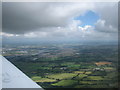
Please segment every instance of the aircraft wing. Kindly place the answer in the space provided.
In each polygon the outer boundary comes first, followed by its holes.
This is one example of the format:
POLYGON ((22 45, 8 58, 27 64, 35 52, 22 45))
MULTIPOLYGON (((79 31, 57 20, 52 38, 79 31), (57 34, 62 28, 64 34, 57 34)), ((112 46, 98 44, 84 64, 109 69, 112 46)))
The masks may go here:
POLYGON ((2 56, 0 56, 2 59, 2 88, 42 88, 42 87, 38 85, 27 76, 15 66, 5 58, 2 56))

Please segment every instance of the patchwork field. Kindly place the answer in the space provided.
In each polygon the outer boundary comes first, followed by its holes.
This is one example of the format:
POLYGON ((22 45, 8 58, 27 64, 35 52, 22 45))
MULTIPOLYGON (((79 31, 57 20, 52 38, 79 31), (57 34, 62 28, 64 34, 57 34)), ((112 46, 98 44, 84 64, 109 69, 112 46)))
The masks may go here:
POLYGON ((14 64, 27 75, 34 81, 42 87, 46 89, 47 88, 109 88, 107 87, 112 88, 117 87, 117 81, 118 77, 117 72, 117 64, 118 66, 117 57, 117 50, 116 46, 105 45, 97 46, 98 45, 94 46, 82 45, 76 44, 78 45, 53 45, 29 46, 22 48, 19 46, 13 46, 18 49, 16 49, 9 51, 8 52, 9 47, 6 47, 6 53, 3 55, 7 55, 5 57, 9 60, 14 64), (18 53, 14 55, 13 54, 21 51, 25 51, 30 53, 26 55, 26 54, 20 55, 22 54, 18 53))

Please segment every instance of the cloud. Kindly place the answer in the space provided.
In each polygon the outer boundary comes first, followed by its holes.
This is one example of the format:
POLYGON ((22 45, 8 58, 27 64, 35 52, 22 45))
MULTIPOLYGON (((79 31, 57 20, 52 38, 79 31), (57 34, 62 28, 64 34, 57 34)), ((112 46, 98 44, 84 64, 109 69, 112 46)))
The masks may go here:
POLYGON ((100 18, 96 23, 95 26, 96 24, 95 28, 96 26, 96 30, 109 33, 115 33, 116 32, 117 34, 118 30, 118 3, 112 2, 107 3, 109 4, 104 3, 98 4, 99 3, 96 4, 97 6, 94 11, 99 14, 100 18))
POLYGON ((3 32, 12 33, 16 33, 21 34, 29 32, 35 30, 39 28, 46 27, 56 27, 61 26, 63 27, 67 25, 72 18, 73 17, 77 15, 82 14, 87 10, 85 9, 92 8, 92 4, 89 5, 89 7, 85 7, 88 6, 84 3, 79 4, 71 3, 40 3, 42 2, 34 3, 28 3, 23 2, 15 3, 10 3, 4 2, 3 5, 3 32))
POLYGON ((108 24, 107 24, 105 20, 100 20, 102 19, 98 20, 96 24, 95 23, 96 27, 96 31, 97 30, 101 32, 111 33, 115 33, 118 32, 118 29, 113 26, 114 25, 108 24))
POLYGON ((115 40, 117 39, 117 35, 118 27, 117 23, 118 18, 117 13, 117 3, 108 3, 110 2, 104 3, 98 3, 100 2, 94 3, 47 3, 43 2, 35 3, 21 2, 17 3, 10 3, 4 2, 3 5, 3 34, 4 32, 3 36, 10 37, 28 38, 41 39, 49 39, 54 40, 52 39, 62 40, 66 39, 67 40, 109 40, 115 40), (82 15, 84 16, 90 9, 92 11, 99 15, 100 19, 95 23, 95 26, 87 25, 86 24, 83 28, 81 25, 82 22, 79 20, 74 20, 74 16, 75 17, 82 15))

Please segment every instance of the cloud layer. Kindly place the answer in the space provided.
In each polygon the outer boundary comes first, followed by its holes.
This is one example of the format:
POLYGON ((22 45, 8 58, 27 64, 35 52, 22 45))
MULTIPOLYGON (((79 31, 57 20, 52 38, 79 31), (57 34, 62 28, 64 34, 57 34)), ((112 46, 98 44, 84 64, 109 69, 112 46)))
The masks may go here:
POLYGON ((3 18, 3 31, 2 35, 4 36, 11 37, 20 37, 35 38, 39 38, 44 39, 42 38, 55 39, 64 39, 64 38, 68 39, 72 39, 79 40, 79 39, 84 40, 84 39, 89 40, 96 40, 101 39, 105 40, 115 39, 116 41, 117 37, 118 27, 117 22, 118 24, 117 7, 118 9, 117 3, 113 3, 109 2, 105 3, 97 3, 99 2, 93 3, 47 3, 38 2, 40 3, 30 3, 26 2, 12 3, 5 2, 4 1, 2 10, 3 18), (100 19, 96 22, 94 26, 88 25, 83 26, 85 27, 80 26, 82 22, 79 20, 74 20, 75 17, 82 15, 84 16, 88 11, 92 11, 99 15, 100 19))

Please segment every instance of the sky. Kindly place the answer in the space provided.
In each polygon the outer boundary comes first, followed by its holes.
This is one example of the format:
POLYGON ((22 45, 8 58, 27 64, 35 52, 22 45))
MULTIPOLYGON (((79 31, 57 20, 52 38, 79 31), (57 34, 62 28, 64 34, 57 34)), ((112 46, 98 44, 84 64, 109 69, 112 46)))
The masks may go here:
POLYGON ((19 40, 26 41, 30 41, 28 40, 37 41, 43 40, 50 41, 117 41, 118 35, 118 7, 117 2, 3 2, 2 7, 2 30, 1 34, 3 38, 3 40, 10 41, 21 41, 19 40))
POLYGON ((89 25, 94 26, 95 22, 97 22, 98 18, 99 20, 99 15, 94 12, 89 10, 89 11, 86 12, 85 15, 81 15, 74 18, 76 20, 80 20, 82 22, 79 26, 85 27, 83 26, 89 25))

